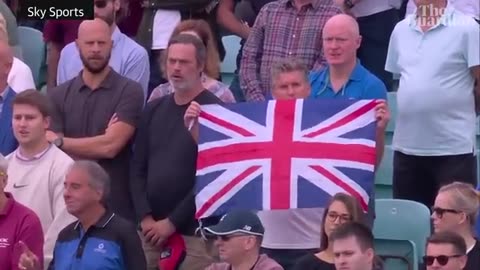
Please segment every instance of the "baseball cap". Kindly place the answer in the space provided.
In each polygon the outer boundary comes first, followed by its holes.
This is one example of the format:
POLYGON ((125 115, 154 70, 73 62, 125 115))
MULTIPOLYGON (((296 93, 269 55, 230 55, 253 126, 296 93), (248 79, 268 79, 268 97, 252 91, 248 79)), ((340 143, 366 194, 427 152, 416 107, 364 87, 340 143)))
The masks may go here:
POLYGON ((256 214, 250 211, 240 210, 233 210, 222 217, 217 225, 203 228, 206 232, 215 235, 230 235, 236 233, 240 233, 259 236, 263 236, 264 232, 264 228, 260 220, 256 214))
POLYGON ((178 270, 181 264, 184 260, 186 256, 186 246, 182 236, 178 233, 174 233, 173 235, 168 238, 161 253, 160 257, 158 261, 158 265, 159 269, 166 270, 178 270))

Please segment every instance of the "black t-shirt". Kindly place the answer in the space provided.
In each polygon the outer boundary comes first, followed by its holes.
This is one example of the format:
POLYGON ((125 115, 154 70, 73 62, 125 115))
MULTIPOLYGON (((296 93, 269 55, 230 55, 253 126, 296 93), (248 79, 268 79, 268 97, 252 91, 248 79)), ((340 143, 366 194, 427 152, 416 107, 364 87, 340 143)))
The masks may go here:
POLYGON ((465 270, 479 270, 480 268, 480 242, 478 239, 473 249, 468 253, 468 257, 467 264, 465 268, 465 270))
POLYGON ((309 254, 304 256, 298 260, 293 268, 293 270, 335 270, 335 268, 334 264, 331 264, 322 260, 321 260, 313 254, 309 254))
MULTIPOLYGON (((179 233, 191 235, 197 225, 194 218, 195 212, 195 205, 193 192, 196 175, 196 167, 198 148, 191 135, 184 125, 183 117, 189 104, 177 105, 172 94, 151 102, 147 105, 140 121, 135 144, 135 150, 132 165, 131 189, 137 216, 140 222, 145 215, 150 214, 157 220, 163 219, 168 217, 176 227, 179 233)), ((205 90, 193 99, 200 104, 220 104, 221 102, 215 95, 205 90)))

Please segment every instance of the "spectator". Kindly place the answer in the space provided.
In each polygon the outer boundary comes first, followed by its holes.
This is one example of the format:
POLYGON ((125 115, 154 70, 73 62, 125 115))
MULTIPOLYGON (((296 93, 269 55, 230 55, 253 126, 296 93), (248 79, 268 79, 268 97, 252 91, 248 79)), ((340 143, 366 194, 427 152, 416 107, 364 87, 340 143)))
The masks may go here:
POLYGON ((201 78, 207 58, 206 48, 200 40, 192 35, 182 34, 171 39, 166 52, 166 71, 167 77, 175 91, 171 94, 155 100, 147 105, 140 122, 135 143, 135 150, 132 165, 131 187, 137 216, 141 224, 144 246, 147 254, 148 268, 154 269, 164 243, 167 239, 175 234, 181 234, 186 246, 186 257, 179 269, 184 270, 202 270, 213 262, 213 258, 207 251, 206 243, 194 233, 198 225, 194 217, 195 207, 193 192, 195 180, 198 147, 185 127, 182 120, 190 103, 203 104, 217 103, 221 102, 215 95, 204 89, 201 78))
POLYGON ((361 207, 357 199, 344 193, 336 193, 333 197, 325 209, 322 219, 321 234, 320 249, 318 253, 313 254, 313 253, 306 255, 298 261, 293 269, 296 270, 334 270, 335 268, 334 262, 335 256, 331 239, 332 232, 341 225, 350 222, 356 222, 361 223, 365 222, 365 216, 361 207))
POLYGON ((165 78, 165 74, 161 74, 160 65, 162 52, 166 49, 170 38, 175 28, 180 22, 182 18, 179 10, 175 9, 164 9, 165 1, 158 1, 152 0, 150 1, 144 1, 142 5, 143 9, 142 22, 141 20, 137 38, 139 42, 149 53, 150 74, 149 85, 149 94, 156 87, 161 84, 168 82, 165 78))
POLYGON ((260 12, 244 47, 240 69, 240 82, 247 101, 269 99, 271 82, 270 73, 272 64, 285 57, 297 57, 311 69, 317 69, 324 66, 324 58, 322 53, 321 30, 328 19, 334 15, 341 12, 333 2, 333 0, 279 0, 265 5, 260 12))
POLYGON ((8 6, 4 1, 0 1, 0 14, 1 16, 0 21, 2 21, 2 24, 6 25, 6 31, 8 35, 8 37, 9 45, 12 47, 14 54, 15 57, 22 59, 22 50, 19 44, 18 30, 17 21, 14 14, 12 12, 8 6))
POLYGON ((462 238, 454 232, 441 232, 433 235, 427 239, 426 254, 423 259, 427 266, 427 270, 449 270, 468 269, 470 268, 465 268, 467 260, 466 255, 466 245, 462 238))
POLYGON ((385 130, 390 117, 386 102, 387 98, 387 90, 382 81, 363 67, 356 56, 356 52, 360 45, 362 38, 359 33, 358 23, 351 17, 345 14, 341 14, 332 17, 328 20, 323 29, 323 45, 322 45, 328 66, 324 70, 316 72, 312 72, 310 76, 310 82, 312 86, 312 97, 317 98, 339 98, 362 99, 375 99, 379 100, 376 108, 377 126, 376 138, 377 154, 377 166, 381 162, 384 150, 385 140, 385 130))
MULTIPOLYGON (((214 37, 208 24, 202 20, 186 20, 178 24, 171 36, 175 36, 179 34, 191 34, 200 39, 206 48, 207 52, 207 58, 205 66, 205 71, 202 77, 202 83, 205 89, 209 90, 225 103, 232 103, 236 101, 228 86, 215 79, 219 77, 220 73, 220 62, 216 45, 214 42, 214 37)), ((167 82, 156 87, 152 92, 149 99, 149 102, 160 97, 170 94, 174 90, 170 82, 167 82)), ((165 57, 162 57, 160 64, 162 68, 162 73, 164 73, 165 57)))
POLYGON ((0 128, 0 154, 7 155, 14 151, 18 144, 14 136, 11 124, 12 114, 12 102, 16 94, 11 88, 8 84, 8 75, 11 69, 13 61, 13 54, 12 50, 6 42, 0 40, 0 128))
MULTIPOLYGON (((387 98, 387 90, 382 81, 363 67, 356 56, 356 52, 360 45, 362 38, 359 33, 359 27, 357 22, 351 17, 345 14, 342 14, 331 17, 324 26, 322 38, 324 54, 328 65, 326 69, 316 72, 312 72, 310 76, 310 82, 312 86, 312 97, 317 98, 333 98, 340 99, 344 98, 355 99, 377 99, 377 104, 375 110, 375 115, 377 119, 376 140, 376 166, 378 167, 382 159, 385 145, 385 132, 390 116, 388 106, 386 102, 387 98)), ((375 214, 374 194, 372 193, 370 197, 368 215, 369 213, 368 224, 372 227, 375 214)))
POLYGON ((48 139, 74 158, 90 159, 97 160, 102 167, 108 172, 112 181, 112 191, 108 205, 112 211, 129 220, 134 220, 134 212, 129 189, 129 167, 132 149, 131 140, 134 134, 135 128, 142 109, 143 101, 142 89, 140 84, 122 76, 108 65, 112 49, 109 28, 106 22, 99 19, 82 21, 79 30, 77 44, 84 67, 81 73, 71 80, 52 89, 49 94, 53 102, 54 112, 52 118, 52 125, 48 134, 48 139))
POLYGON ((233 211, 223 216, 218 224, 204 229, 208 233, 216 237, 215 244, 218 248, 220 259, 224 262, 220 263, 215 263, 206 268, 206 270, 219 270, 240 269, 263 270, 284 270, 279 264, 264 254, 260 255, 260 247, 265 230, 258 216, 251 212, 236 210, 233 211))
POLYGON ((399 14, 402 3, 402 0, 335 0, 341 3, 346 13, 353 14, 357 19, 362 40, 361 45, 358 49, 358 57, 365 68, 371 72, 377 77, 382 80, 388 90, 393 92, 393 75, 385 70, 385 63, 388 50, 389 40, 392 32, 395 26, 400 20, 399 14))
MULTIPOLYGON (((163 51, 165 50, 175 27, 179 24, 181 20, 192 19, 202 19, 208 22, 214 34, 220 33, 215 24, 215 16, 217 0, 198 1, 199 3, 188 1, 176 1, 172 3, 172 1, 156 0, 143 1, 143 14, 142 21, 139 28, 138 35, 138 40, 150 53, 150 59, 151 73, 149 90, 152 90, 160 84, 167 82, 164 78, 166 76, 161 74, 161 70, 158 64, 163 51)), ((226 55, 221 40, 216 38, 217 48, 221 59, 226 55)), ((221 78, 214 78, 219 80, 221 78)))
MULTIPOLYGON (((19 59, 13 56, 13 61, 9 72, 7 81, 10 87, 17 93, 21 92, 28 89, 35 89, 35 84, 32 73, 29 67, 23 62, 19 59)), ((0 42, 4 42, 8 44, 9 39, 6 30, 6 25, 2 20, 2 16, 0 13, 0 42)))
POLYGON ((382 268, 375 264, 376 260, 374 248, 374 238, 372 233, 369 228, 361 223, 350 222, 341 225, 332 232, 330 236, 330 240, 332 243, 332 249, 334 256, 334 260, 336 269, 365 270, 370 270, 382 268))
POLYGON ((240 46, 236 59, 236 64, 237 68, 235 72, 235 75, 231 83, 230 88, 233 92, 236 100, 239 102, 245 101, 245 97, 241 89, 238 74, 240 68, 240 64, 242 56, 242 51, 246 41, 251 31, 251 28, 254 24, 257 15, 262 7, 266 4, 275 1, 273 0, 220 0, 217 13, 217 22, 224 28, 230 32, 240 37, 241 37, 240 46))
POLYGON ((10 193, 4 192, 4 189, 8 181, 7 168, 8 170, 8 161, 0 153, 0 239, 2 239, 0 250, 0 270, 18 270, 17 265, 21 254, 18 246, 21 241, 30 247, 37 256, 42 259, 39 264, 43 264, 43 246, 44 241, 42 228, 39 219, 34 212, 16 201, 10 193))
MULTIPOLYGON (((258 216, 264 225, 266 230, 262 242, 262 252, 279 263, 285 269, 291 269, 297 260, 307 254, 316 252, 320 246, 320 226, 322 219, 324 209, 320 208, 303 208, 301 209, 278 210, 272 211, 262 211, 258 212, 258 216)), ((283 59, 272 66, 272 95, 274 99, 301 99, 310 96, 310 85, 308 79, 308 69, 304 64, 295 59, 283 59)))
POLYGON ((119 11, 118 26, 123 33, 132 38, 136 36, 142 17, 143 11, 141 6, 142 2, 141 0, 121 0, 121 7, 119 11))
MULTIPOLYGON (((478 19, 480 19, 480 2, 477 0, 448 0, 453 6, 456 9, 467 15, 472 16, 478 19)), ((413 14, 417 13, 417 6, 422 5, 422 3, 426 1, 424 0, 408 0, 407 9, 407 14, 413 14)), ((420 12, 429 12, 428 8, 420 12)))
MULTIPOLYGON (((113 41, 113 45, 110 51, 111 56, 108 63, 116 72, 125 77, 137 82, 142 86, 144 94, 144 100, 146 101, 148 93, 149 68, 148 55, 144 49, 134 41, 119 30, 116 23, 116 14, 120 8, 120 0, 95 0, 95 17, 103 20, 110 26, 110 36, 113 41)), ((57 86, 76 77, 83 68, 81 56, 77 46, 79 42, 67 44, 61 53, 58 65, 57 86)), ((93 58, 87 60, 95 60, 95 54, 93 58)), ((88 33, 92 35, 95 33, 88 33)))
POLYGON ((471 18, 457 11, 445 0, 421 0, 421 4, 444 12, 430 12, 424 16, 420 12, 415 16, 409 16, 397 25, 392 33, 386 65, 386 71, 401 75, 397 97, 397 117, 392 146, 394 150, 393 173, 393 198, 412 200, 431 206, 439 186, 450 183, 456 180, 473 184, 477 182, 475 147, 475 96, 480 97, 480 44, 479 25, 471 18), (473 88, 476 80, 477 87, 473 88))
POLYGON ((47 54, 46 58, 47 64, 47 88, 49 89, 57 85, 57 70, 61 52, 64 47, 68 44, 74 42, 77 36, 79 24, 83 21, 79 20, 46 20, 43 31, 43 37, 47 47, 47 54))
POLYGON ((64 180, 68 167, 73 162, 71 158, 46 140, 45 135, 50 123, 50 109, 48 98, 36 90, 27 90, 17 95, 13 101, 13 110, 12 123, 15 137, 19 143, 19 147, 7 157, 9 161, 9 182, 6 188, 19 202, 33 210, 40 219, 45 237, 44 252, 46 265, 52 258, 54 245, 59 232, 75 219, 67 211, 62 197, 64 180))
POLYGON ((475 238, 475 224, 479 214, 480 204, 480 196, 472 185, 455 181, 454 183, 441 187, 435 201, 432 213, 433 226, 436 233, 440 232, 449 231, 458 233, 465 241, 467 248, 467 253, 468 258, 465 270, 473 270, 480 269, 480 241, 475 238))
MULTIPOLYGON (((49 269, 63 270, 72 269, 83 269, 94 270, 107 269, 126 270, 137 269, 142 270, 146 269, 144 256, 135 226, 109 210, 104 204, 109 193, 110 187, 110 180, 108 174, 96 163, 92 161, 76 161, 71 167, 66 176, 64 198, 69 212, 79 220, 72 223, 60 232, 55 248, 53 260, 50 265, 49 269)), ((41 269, 37 256, 33 256, 27 251, 22 254, 19 265, 21 269, 32 270, 41 269)))

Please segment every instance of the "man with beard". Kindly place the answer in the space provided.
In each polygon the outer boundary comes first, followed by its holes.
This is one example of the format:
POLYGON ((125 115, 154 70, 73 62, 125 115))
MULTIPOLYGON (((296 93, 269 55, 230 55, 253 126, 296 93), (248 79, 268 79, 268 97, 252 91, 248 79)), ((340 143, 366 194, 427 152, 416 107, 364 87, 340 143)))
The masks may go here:
MULTIPOLYGON (((121 32, 117 26, 116 21, 116 15, 121 6, 121 0, 94 0, 95 8, 95 17, 104 20, 109 26, 109 30, 113 45, 111 52, 112 56, 108 63, 114 70, 122 76, 126 77, 140 83, 144 91, 144 101, 147 97, 147 91, 150 74, 149 59, 146 50, 126 35, 121 32)), ((78 49, 75 43, 73 42, 64 47, 61 52, 58 64, 57 77, 57 86, 75 77, 83 68, 78 49)))
MULTIPOLYGON (((147 262, 148 269, 156 269, 156 262, 160 256, 160 251, 164 251, 163 264, 173 260, 174 255, 169 258, 165 254, 176 254, 176 251, 168 252, 170 239, 178 239, 186 245, 185 259, 178 270, 203 270, 214 261, 208 245, 199 237, 194 234, 198 225, 194 218, 195 212, 195 206, 193 193, 196 171, 196 165, 198 149, 197 145, 184 124, 183 117, 190 103, 207 104, 222 102, 213 94, 204 89, 201 78, 206 59, 206 49, 202 42, 195 36, 187 34, 181 34, 170 39, 166 52, 166 70, 167 76, 175 91, 171 94, 148 103, 139 122, 132 165, 131 189, 137 217, 140 222, 147 262)), ((177 265, 181 262, 170 262, 177 265)))
POLYGON ((143 97, 141 85, 120 75, 108 65, 112 48, 112 42, 108 25, 102 19, 83 21, 79 28, 78 38, 76 42, 84 68, 78 76, 52 89, 49 94, 53 102, 53 110, 51 130, 47 135, 48 140, 52 142, 58 147, 75 158, 95 160, 108 172, 112 181, 112 190, 108 205, 112 211, 128 219, 133 220, 133 211, 128 184, 129 164, 132 148, 130 142, 143 106, 143 97))

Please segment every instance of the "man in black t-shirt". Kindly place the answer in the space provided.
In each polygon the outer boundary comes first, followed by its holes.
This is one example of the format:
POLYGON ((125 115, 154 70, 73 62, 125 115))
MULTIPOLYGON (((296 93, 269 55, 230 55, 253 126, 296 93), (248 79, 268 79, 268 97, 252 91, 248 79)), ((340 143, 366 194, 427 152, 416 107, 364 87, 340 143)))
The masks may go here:
MULTIPOLYGON (((203 88, 201 77, 206 59, 206 48, 198 38, 192 35, 178 35, 170 40, 167 48, 165 63, 167 76, 175 92, 151 102, 147 105, 141 118, 137 134, 132 165, 131 190, 137 217, 140 224, 141 234, 147 259, 148 269, 156 269, 157 261, 161 254, 178 254, 164 244, 179 238, 186 244, 185 259, 174 263, 180 265, 179 270, 202 270, 213 262, 213 256, 209 253, 207 243, 195 235, 195 230, 198 226, 195 216, 195 206, 193 192, 196 174, 196 165, 198 149, 197 144, 184 124, 183 118, 189 104, 193 102, 200 104, 213 104, 221 102, 216 96, 203 88)), ((161 260, 159 264, 170 259, 167 255, 165 260, 161 260)))

